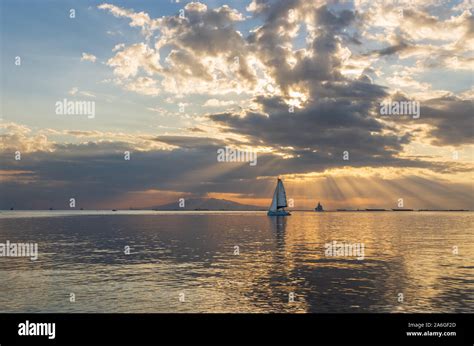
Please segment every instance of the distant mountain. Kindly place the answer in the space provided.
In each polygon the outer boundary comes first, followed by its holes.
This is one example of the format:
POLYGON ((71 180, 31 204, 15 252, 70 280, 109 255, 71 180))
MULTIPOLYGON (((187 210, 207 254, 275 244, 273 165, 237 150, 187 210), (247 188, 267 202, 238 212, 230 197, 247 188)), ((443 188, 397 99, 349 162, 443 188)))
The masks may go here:
POLYGON ((172 203, 156 206, 151 207, 151 209, 158 210, 221 210, 234 210, 238 211, 251 210, 265 210, 265 208, 251 205, 246 205, 231 201, 222 199, 210 198, 195 198, 193 199, 185 199, 185 207, 180 207, 178 201, 172 203))

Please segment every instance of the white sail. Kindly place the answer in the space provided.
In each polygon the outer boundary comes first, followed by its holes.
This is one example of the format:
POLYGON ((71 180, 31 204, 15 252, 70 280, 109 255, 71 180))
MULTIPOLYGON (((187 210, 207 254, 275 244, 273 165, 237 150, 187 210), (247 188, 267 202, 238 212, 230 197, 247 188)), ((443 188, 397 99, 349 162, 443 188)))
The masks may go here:
POLYGON ((277 186, 274 192, 273 198, 269 210, 273 212, 277 210, 277 206, 278 190, 278 183, 277 186))
POLYGON ((269 216, 287 216, 291 215, 291 214, 283 208, 287 206, 286 194, 285 189, 281 180, 279 179, 278 179, 276 188, 275 189, 271 205, 270 204, 269 210, 267 214, 269 216))
POLYGON ((278 190, 277 204, 277 208, 280 208, 287 207, 286 191, 281 180, 278 180, 278 183, 276 191, 278 190))

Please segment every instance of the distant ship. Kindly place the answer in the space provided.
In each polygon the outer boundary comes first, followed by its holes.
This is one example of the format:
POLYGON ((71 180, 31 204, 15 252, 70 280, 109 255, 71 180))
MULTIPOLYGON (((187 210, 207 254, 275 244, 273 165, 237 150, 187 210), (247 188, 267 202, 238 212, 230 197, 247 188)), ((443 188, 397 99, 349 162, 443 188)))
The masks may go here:
POLYGON ((316 212, 322 212, 324 211, 323 207, 320 203, 319 201, 318 204, 316 208, 315 209, 316 212))
POLYGON ((283 208, 287 207, 286 192, 283 184, 280 178, 278 178, 277 183, 276 189, 275 189, 271 205, 270 206, 267 215, 270 216, 286 216, 291 215, 291 214, 283 208))

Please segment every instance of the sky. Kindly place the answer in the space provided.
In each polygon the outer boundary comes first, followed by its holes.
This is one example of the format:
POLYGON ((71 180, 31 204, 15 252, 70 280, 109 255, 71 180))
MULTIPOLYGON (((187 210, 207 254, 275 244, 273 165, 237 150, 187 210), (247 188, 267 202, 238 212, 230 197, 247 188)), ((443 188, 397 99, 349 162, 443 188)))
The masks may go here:
POLYGON ((261 206, 269 206, 277 178, 282 178, 294 208, 313 208, 319 200, 327 209, 358 208, 474 209, 473 170, 473 111, 474 25, 472 1, 421 0, 417 1, 314 1, 292 0, 193 1, 43 1, 5 0, 0 3, 1 29, 0 209, 69 209, 71 197, 76 200, 76 208, 97 209, 149 207, 191 198, 210 197, 261 206), (219 150, 225 148, 257 155, 256 164, 218 160, 219 150), (95 108, 63 110, 57 104, 86 104, 95 108), (404 104, 414 106, 398 112, 394 108, 404 104), (384 104, 394 111, 390 115, 383 111, 384 104))

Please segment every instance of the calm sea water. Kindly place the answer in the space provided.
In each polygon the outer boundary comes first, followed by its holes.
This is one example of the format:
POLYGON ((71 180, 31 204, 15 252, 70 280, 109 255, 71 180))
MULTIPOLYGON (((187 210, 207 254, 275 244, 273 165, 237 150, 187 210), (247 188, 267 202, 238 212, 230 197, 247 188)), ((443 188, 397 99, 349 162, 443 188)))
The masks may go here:
POLYGON ((258 212, 60 212, 0 212, 0 242, 38 242, 39 258, 35 261, 25 258, 0 257, 0 312, 474 312, 474 212, 329 212, 323 213, 295 212, 288 218, 269 217, 258 212), (325 244, 334 241, 364 244, 364 260, 353 257, 330 257, 325 255, 325 244), (131 255, 124 254, 125 246, 130 246, 131 255), (76 302, 70 302, 70 292, 75 294, 76 302))

